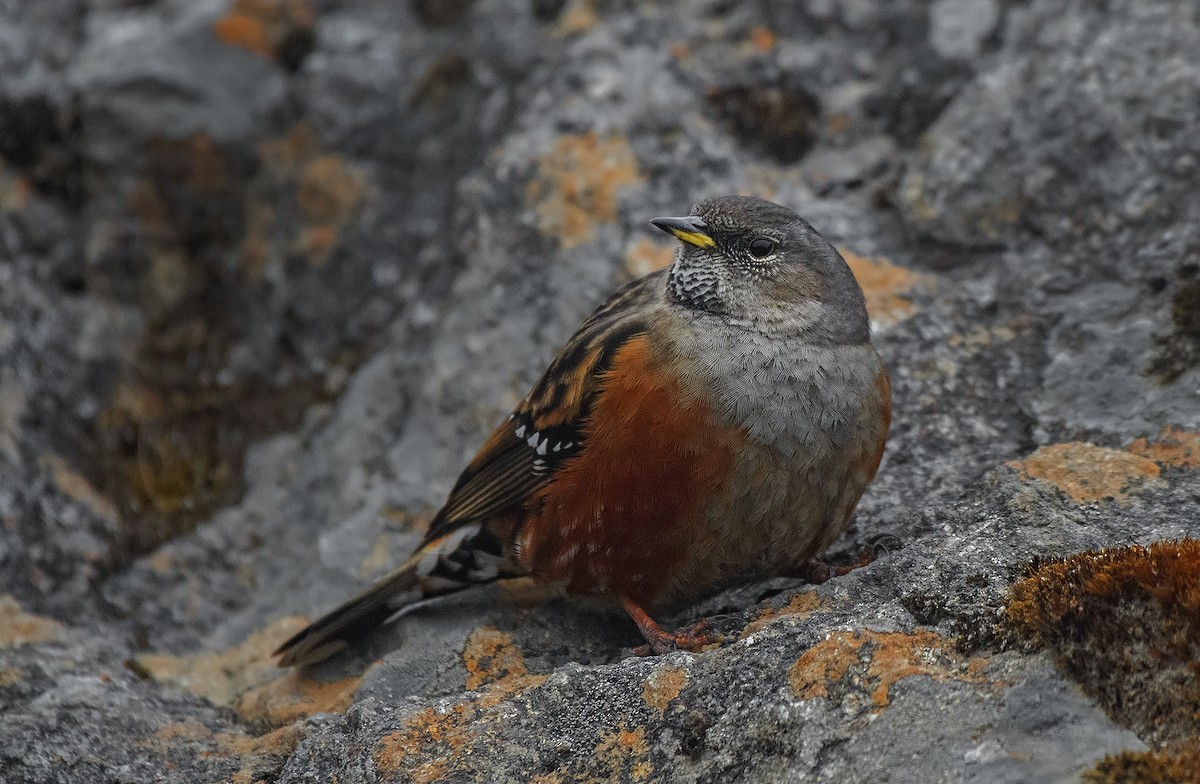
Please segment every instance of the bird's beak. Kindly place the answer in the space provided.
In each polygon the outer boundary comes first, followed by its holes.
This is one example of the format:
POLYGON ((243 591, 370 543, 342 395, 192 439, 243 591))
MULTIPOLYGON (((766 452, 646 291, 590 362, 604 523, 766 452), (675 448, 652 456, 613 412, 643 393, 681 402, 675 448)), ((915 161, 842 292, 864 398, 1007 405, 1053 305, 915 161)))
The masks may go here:
POLYGON ((708 227, 704 220, 696 216, 680 217, 662 217, 653 219, 649 222, 658 228, 671 234, 682 241, 703 248, 713 247, 716 243, 708 231, 708 227))

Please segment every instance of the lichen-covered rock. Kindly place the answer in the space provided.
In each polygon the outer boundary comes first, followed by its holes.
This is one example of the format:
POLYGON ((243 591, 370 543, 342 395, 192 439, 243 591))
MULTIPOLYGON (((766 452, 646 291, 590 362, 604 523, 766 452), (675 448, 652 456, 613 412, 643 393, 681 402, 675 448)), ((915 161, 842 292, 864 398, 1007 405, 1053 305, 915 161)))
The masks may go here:
POLYGON ((0 2, 0 781, 417 781, 1189 781, 1196 744, 1195 542, 1200 491, 1200 196, 1195 187, 1200 119, 1200 11, 1172 0, 721 2, 282 0, 0 2), (584 315, 614 286, 669 263, 673 251, 644 221, 728 191, 753 193, 791 205, 840 247, 865 289, 878 347, 893 375, 896 417, 883 468, 831 559, 874 561, 817 587, 779 577, 732 588, 665 622, 714 616, 726 640, 706 653, 632 658, 637 630, 609 607, 573 604, 521 582, 466 591, 410 612, 349 653, 301 674, 275 670, 268 652, 300 624, 403 558, 467 459, 584 315))

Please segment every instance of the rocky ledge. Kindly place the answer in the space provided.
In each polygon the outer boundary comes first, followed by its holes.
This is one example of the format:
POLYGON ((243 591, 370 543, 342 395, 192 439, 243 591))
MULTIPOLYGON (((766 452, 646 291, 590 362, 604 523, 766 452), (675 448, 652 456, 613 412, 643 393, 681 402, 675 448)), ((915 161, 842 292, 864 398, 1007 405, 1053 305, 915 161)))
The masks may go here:
POLYGON ((1200 782, 1200 369, 1200 5, 1172 0, 846 0, 644 3, 612 0, 0 0, 0 780, 7 782, 595 781, 1200 782), (673 620, 719 615, 727 641, 703 653, 634 658, 635 630, 623 618, 509 585, 469 591, 407 616, 360 648, 311 672, 280 672, 267 657, 275 643, 403 556, 462 465, 582 316, 617 284, 668 263, 672 249, 645 221, 729 191, 757 194, 792 206, 841 248, 867 292, 876 337, 895 384, 895 422, 882 470, 832 560, 876 559, 818 587, 780 578, 725 591, 673 620))

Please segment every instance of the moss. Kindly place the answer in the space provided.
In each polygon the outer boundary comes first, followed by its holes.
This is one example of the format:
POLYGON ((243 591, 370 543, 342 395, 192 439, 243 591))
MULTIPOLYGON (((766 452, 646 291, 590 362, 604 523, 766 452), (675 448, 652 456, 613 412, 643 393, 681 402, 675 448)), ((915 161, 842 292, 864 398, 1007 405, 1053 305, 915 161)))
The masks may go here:
POLYGON ((1083 781, 1089 784, 1200 784, 1200 748, 1193 747, 1178 750, 1135 752, 1125 752, 1105 757, 1090 771, 1084 774, 1083 781))
POLYGON ((733 85, 710 88, 706 96, 710 104, 744 142, 761 148, 781 163, 793 163, 801 159, 816 141, 820 106, 816 97, 801 85, 780 83, 772 85, 733 85))
MULTIPOLYGON (((79 470, 92 485, 111 500, 124 524, 119 559, 133 557, 188 532, 222 506, 235 502, 242 495, 242 456, 251 442, 297 425, 305 409, 329 396, 322 376, 300 370, 287 385, 271 382, 268 371, 227 378, 230 352, 254 326, 253 301, 274 247, 293 242, 292 236, 276 236, 254 222, 255 208, 277 178, 294 198, 294 211, 307 222, 310 212, 337 229, 357 208, 362 188, 356 172, 319 150, 302 128, 258 154, 226 149, 202 133, 179 139, 155 138, 147 143, 144 169, 128 205, 139 231, 133 247, 113 250, 97 274, 109 297, 134 301, 145 316, 146 326, 106 404, 82 438, 79 470), (263 248, 258 266, 232 263, 256 237, 263 248)), ((357 364, 351 350, 327 359, 336 367, 357 364)))
POLYGON ((1048 650, 1062 671, 1102 705, 1110 716, 1151 742, 1184 744, 1200 742, 1200 540, 1186 540, 1085 552, 1063 560, 1042 564, 1013 586, 1002 626, 1011 643, 1048 650))
POLYGON ((1171 303, 1171 331, 1156 338, 1158 350, 1147 369, 1148 373, 1162 384, 1169 384, 1200 363, 1200 280, 1184 280, 1176 290, 1171 303))

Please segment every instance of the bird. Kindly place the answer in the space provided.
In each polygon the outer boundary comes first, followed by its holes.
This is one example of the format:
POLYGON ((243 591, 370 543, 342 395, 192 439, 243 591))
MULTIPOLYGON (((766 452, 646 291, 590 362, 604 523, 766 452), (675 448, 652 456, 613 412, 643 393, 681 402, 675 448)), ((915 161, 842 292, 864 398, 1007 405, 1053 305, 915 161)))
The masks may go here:
POLYGON ((745 575, 798 573, 841 534, 881 461, 891 420, 891 388, 888 373, 872 343, 863 292, 840 253, 806 221, 785 206, 747 195, 702 199, 686 217, 655 218, 649 223, 678 239, 672 264, 622 287, 589 316, 557 353, 526 396, 468 463, 411 556, 393 572, 298 632, 274 652, 280 666, 309 666, 336 654, 418 601, 494 580, 525 576, 576 597, 596 597, 622 607, 643 634, 651 653, 700 649, 714 640, 711 626, 669 632, 650 613, 691 601, 745 575))

